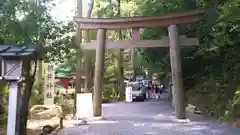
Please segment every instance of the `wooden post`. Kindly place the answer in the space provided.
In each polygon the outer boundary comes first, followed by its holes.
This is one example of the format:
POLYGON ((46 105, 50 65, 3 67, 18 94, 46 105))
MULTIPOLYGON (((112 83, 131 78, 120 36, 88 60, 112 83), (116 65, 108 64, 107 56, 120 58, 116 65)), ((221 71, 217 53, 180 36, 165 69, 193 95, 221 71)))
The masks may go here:
POLYGON ((180 50, 179 39, 178 30, 176 25, 170 25, 168 28, 169 37, 170 51, 171 68, 172 72, 172 78, 174 94, 173 97, 175 100, 175 106, 176 118, 180 119, 184 119, 186 118, 184 100, 183 82, 182 78, 181 59, 180 50))
POLYGON ((94 86, 93 103, 93 114, 95 117, 103 115, 102 114, 102 94, 103 88, 104 70, 104 66, 105 48, 105 29, 98 29, 97 36, 97 40, 96 57, 95 65, 94 82, 94 86))

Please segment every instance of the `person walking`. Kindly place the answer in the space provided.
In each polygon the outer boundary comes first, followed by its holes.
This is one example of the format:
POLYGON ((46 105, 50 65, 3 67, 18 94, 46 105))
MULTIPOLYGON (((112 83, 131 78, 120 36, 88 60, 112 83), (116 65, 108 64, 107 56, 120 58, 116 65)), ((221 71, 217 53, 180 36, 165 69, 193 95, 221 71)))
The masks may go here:
POLYGON ((152 85, 152 97, 155 97, 157 100, 159 97, 159 91, 160 93, 157 83, 154 82, 152 85))
POLYGON ((160 79, 159 81, 154 82, 152 86, 152 88, 153 96, 157 99, 161 98, 161 97, 163 94, 164 88, 163 84, 160 83, 160 79))
POLYGON ((164 88, 163 84, 161 84, 158 86, 159 92, 159 99, 163 94, 164 88))

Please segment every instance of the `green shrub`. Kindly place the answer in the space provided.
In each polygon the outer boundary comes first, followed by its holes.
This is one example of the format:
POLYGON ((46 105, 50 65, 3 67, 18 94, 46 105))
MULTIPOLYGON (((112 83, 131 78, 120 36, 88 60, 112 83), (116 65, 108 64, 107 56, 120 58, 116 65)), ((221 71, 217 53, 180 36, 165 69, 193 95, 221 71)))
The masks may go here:
POLYGON ((2 113, 1 111, 0 118, 0 125, 6 125, 7 124, 7 120, 8 116, 6 110, 6 109, 5 107, 2 113))
POLYGON ((114 98, 114 94, 113 96, 114 93, 112 92, 114 91, 114 87, 111 86, 113 85, 104 85, 104 90, 102 94, 102 102, 105 103, 111 102, 114 98))
POLYGON ((7 86, 4 82, 0 82, 0 87, 2 90, 0 92, 0 99, 1 97, 0 102, 0 125, 6 125, 7 121, 7 108, 9 91, 7 86))
POLYGON ((70 103, 70 100, 65 99, 65 97, 61 95, 57 96, 55 98, 55 103, 60 106, 62 107, 63 115, 64 118, 67 114, 69 114, 73 113, 73 104, 70 103))

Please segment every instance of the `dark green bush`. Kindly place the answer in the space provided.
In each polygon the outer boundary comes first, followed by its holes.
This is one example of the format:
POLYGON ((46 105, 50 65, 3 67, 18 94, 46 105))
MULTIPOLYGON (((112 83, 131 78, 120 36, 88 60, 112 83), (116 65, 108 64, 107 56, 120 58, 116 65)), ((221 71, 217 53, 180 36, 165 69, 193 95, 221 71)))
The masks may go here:
POLYGON ((67 114, 72 114, 73 112, 73 104, 69 102, 71 101, 67 99, 66 100, 64 96, 60 95, 58 96, 56 96, 55 99, 55 103, 60 106, 62 107, 63 115, 64 118, 67 114))

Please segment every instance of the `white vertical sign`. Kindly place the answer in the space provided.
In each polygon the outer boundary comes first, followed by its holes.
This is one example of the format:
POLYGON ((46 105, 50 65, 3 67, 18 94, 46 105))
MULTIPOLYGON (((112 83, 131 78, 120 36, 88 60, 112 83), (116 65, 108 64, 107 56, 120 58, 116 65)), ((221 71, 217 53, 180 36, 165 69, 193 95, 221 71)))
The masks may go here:
POLYGON ((55 69, 54 64, 50 63, 47 63, 46 66, 46 71, 44 77, 44 105, 52 105, 54 104, 55 88, 55 69))
POLYGON ((76 114, 77 118, 89 118, 93 117, 93 110, 92 93, 80 93, 82 94, 77 94, 77 99, 76 114))
POLYGON ((131 86, 127 86, 125 90, 125 94, 126 100, 125 98, 126 102, 132 102, 132 87, 131 86))

